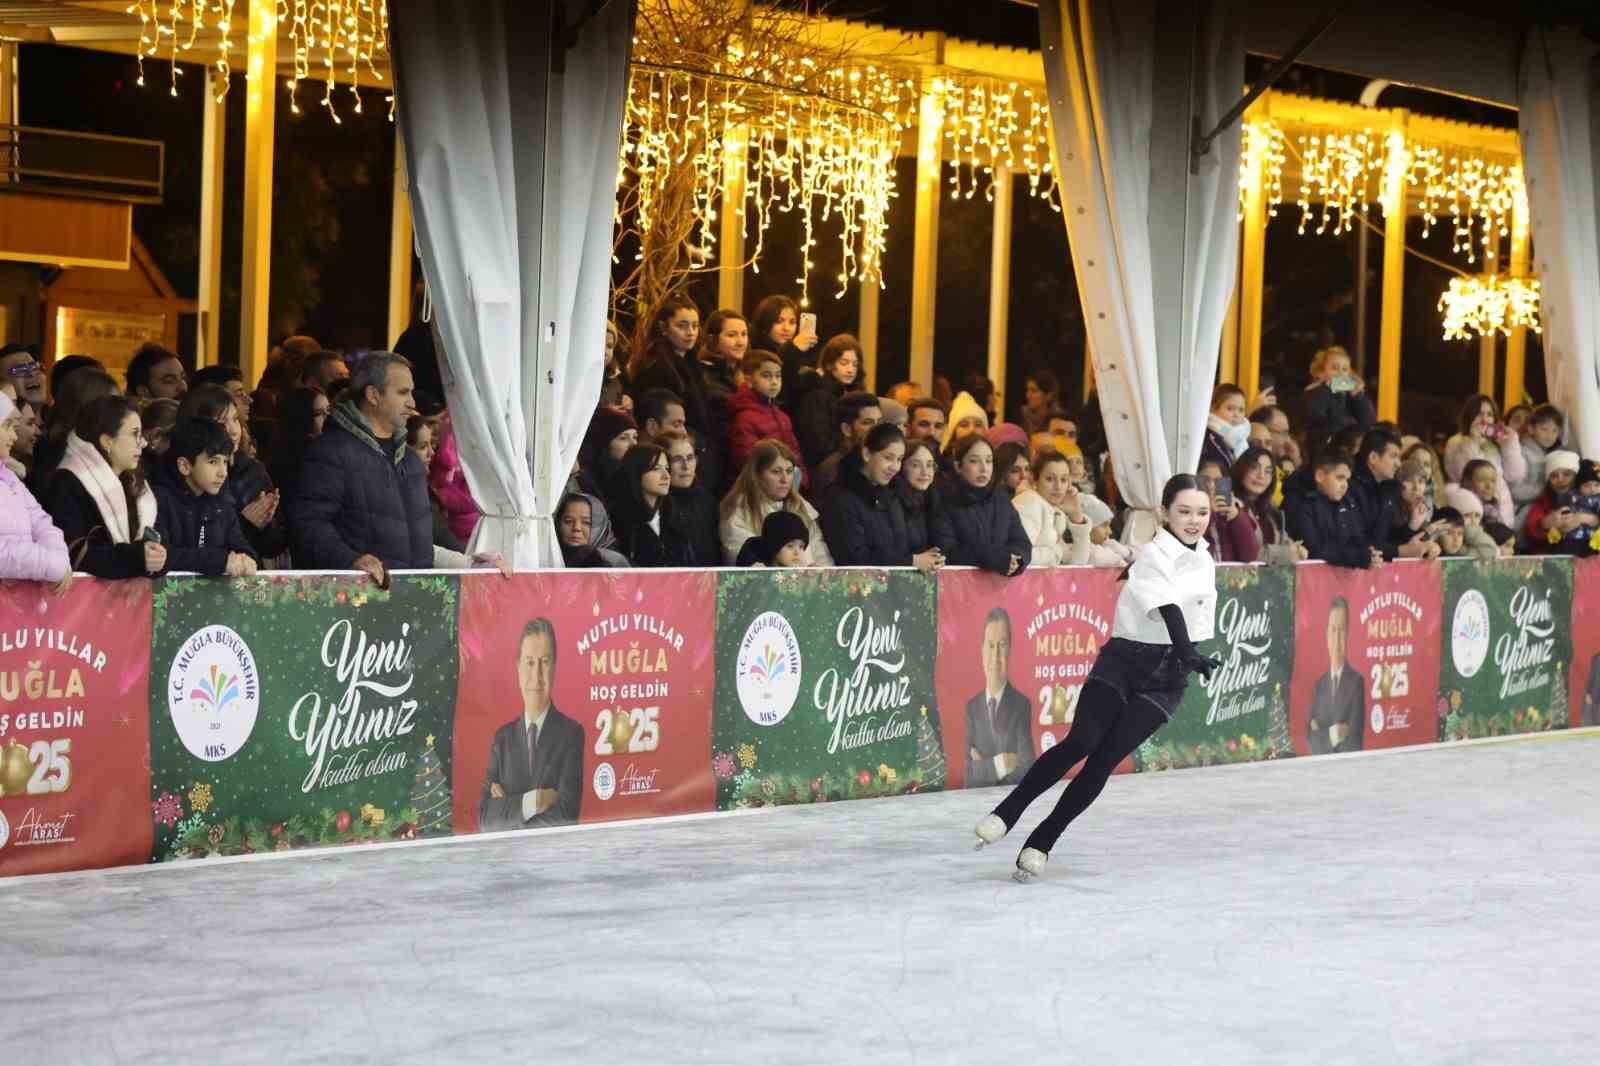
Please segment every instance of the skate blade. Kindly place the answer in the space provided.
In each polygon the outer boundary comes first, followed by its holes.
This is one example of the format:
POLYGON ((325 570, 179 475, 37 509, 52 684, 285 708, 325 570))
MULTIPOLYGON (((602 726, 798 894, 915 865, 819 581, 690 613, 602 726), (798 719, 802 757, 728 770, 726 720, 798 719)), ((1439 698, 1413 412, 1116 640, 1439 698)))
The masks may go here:
POLYGON ((1016 883, 1023 884, 1028 884, 1038 880, 1038 875, 1018 868, 1012 872, 1012 878, 1016 883))

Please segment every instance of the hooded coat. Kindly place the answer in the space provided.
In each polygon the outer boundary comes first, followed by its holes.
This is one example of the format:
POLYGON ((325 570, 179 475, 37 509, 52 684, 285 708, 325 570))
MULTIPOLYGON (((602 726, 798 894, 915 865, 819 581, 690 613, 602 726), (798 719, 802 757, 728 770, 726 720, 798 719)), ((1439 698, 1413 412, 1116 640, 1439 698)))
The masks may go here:
POLYGON ((913 566, 912 556, 926 546, 912 543, 912 535, 899 499, 892 486, 876 486, 866 477, 860 452, 851 452, 839 463, 839 478, 822 500, 821 525, 836 564, 840 566, 913 566))
POLYGON ((939 507, 932 519, 932 539, 941 548, 948 564, 975 566, 1003 575, 1007 575, 1012 554, 1019 558, 1018 574, 1025 570, 1032 558, 1032 548, 1018 513, 998 479, 979 489, 957 478, 942 487, 939 507))

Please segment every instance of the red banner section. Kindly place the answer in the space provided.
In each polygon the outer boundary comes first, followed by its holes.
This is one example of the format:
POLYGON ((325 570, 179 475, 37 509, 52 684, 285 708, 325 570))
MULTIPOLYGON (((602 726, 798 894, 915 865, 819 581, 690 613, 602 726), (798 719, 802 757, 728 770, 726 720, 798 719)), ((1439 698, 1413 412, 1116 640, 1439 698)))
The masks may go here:
POLYGON ((144 581, 103 582, 79 576, 64 597, 53 596, 48 587, 32 582, 0 582, 0 876, 144 863, 150 855, 148 674, 151 642, 151 587, 144 581))
POLYGON ((1400 562, 1372 570, 1353 570, 1321 565, 1298 566, 1296 573, 1296 646, 1291 691, 1290 733, 1297 754, 1320 754, 1428 743, 1437 738, 1441 600, 1441 569, 1436 562, 1400 562))
POLYGON ((1569 673, 1569 722, 1574 727, 1600 725, 1600 556, 1575 561, 1571 633, 1573 655, 1569 673))
MULTIPOLYGON (((936 686, 944 742, 952 779, 949 788, 1014 783, 1039 754, 1064 738, 1071 727, 1082 686, 1099 649, 1109 637, 1119 585, 1116 569, 1040 568, 1010 579, 979 571, 946 571, 939 575, 939 652, 936 664, 936 686)), ((1119 770, 1132 769, 1130 759, 1119 770)))
POLYGON ((715 796, 710 754, 715 573, 589 572, 561 574, 469 575, 462 577, 459 620, 460 676, 453 750, 453 825, 456 832, 547 826, 712 810, 715 796), (529 715, 545 714, 530 742, 529 715))

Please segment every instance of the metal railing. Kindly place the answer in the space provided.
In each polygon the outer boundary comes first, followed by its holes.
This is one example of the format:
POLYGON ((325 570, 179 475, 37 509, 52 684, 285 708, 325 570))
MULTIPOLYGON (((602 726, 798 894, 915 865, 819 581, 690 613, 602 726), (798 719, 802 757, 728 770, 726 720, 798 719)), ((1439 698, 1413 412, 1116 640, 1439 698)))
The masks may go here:
POLYGON ((164 187, 164 142, 150 140, 0 123, 0 192, 15 191, 75 196, 145 204, 162 202, 164 187))

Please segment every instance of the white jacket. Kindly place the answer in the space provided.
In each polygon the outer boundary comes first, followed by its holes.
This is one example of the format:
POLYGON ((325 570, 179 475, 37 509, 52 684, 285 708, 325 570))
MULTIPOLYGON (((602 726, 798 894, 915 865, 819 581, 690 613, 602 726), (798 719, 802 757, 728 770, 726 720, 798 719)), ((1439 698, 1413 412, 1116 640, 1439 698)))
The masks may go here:
MULTIPOLYGON (((740 507, 721 522, 719 532, 727 566, 734 566, 739 553, 748 539, 759 535, 766 516, 780 509, 781 503, 769 500, 764 502, 760 516, 752 517, 746 508, 740 507)), ((802 496, 798 512, 810 532, 805 565, 831 567, 835 564, 818 523, 818 511, 802 496)))
POLYGON ((1214 636, 1216 603, 1215 564, 1203 541, 1196 549, 1185 546, 1167 528, 1162 528, 1143 549, 1130 569, 1116 606, 1112 631, 1113 636, 1148 644, 1171 644, 1171 639, 1158 608, 1174 603, 1180 608, 1191 642, 1198 643, 1214 636))
POLYGON ((1084 561, 1071 557, 1072 545, 1066 540, 1067 518, 1065 514, 1047 501, 1036 490, 1029 489, 1015 495, 1012 501, 1032 547, 1030 567, 1065 565, 1084 561))

